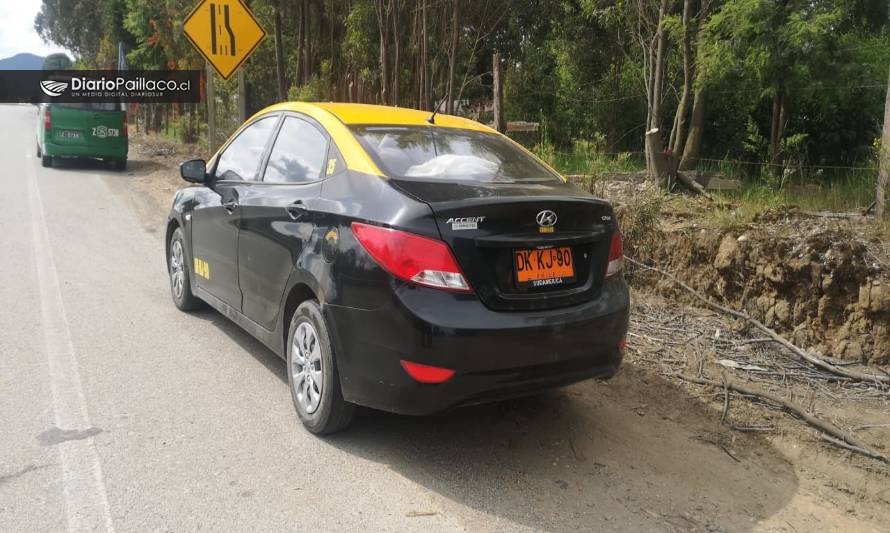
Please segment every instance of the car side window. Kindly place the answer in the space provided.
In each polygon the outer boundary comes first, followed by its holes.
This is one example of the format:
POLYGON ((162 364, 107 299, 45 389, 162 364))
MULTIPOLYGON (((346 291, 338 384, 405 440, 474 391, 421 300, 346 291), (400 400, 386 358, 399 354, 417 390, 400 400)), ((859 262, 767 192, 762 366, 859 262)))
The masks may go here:
POLYGON ((270 116, 259 119, 243 130, 228 146, 220 156, 216 167, 215 176, 217 180, 237 180, 250 181, 254 180, 262 158, 268 140, 278 120, 278 116, 270 116))
POLYGON ((326 136, 308 122, 299 118, 289 116, 285 118, 270 155, 263 181, 269 183, 305 183, 315 181, 321 178, 324 170, 327 156, 328 142, 326 136))
POLYGON ((325 172, 325 176, 328 177, 339 174, 346 170, 345 162, 341 153, 334 142, 332 140, 328 151, 325 172))

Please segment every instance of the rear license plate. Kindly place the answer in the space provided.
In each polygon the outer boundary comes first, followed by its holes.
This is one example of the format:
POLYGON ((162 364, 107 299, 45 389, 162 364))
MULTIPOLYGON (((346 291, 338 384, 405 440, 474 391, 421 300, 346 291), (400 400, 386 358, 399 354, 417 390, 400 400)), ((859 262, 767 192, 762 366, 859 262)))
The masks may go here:
POLYGON ((59 136, 63 138, 71 138, 73 139, 80 138, 80 132, 76 130, 62 130, 59 132, 59 136))
POLYGON ((574 265, 571 248, 567 247, 555 247, 555 248, 514 251, 515 280, 520 286, 538 288, 562 285, 575 279, 574 265))

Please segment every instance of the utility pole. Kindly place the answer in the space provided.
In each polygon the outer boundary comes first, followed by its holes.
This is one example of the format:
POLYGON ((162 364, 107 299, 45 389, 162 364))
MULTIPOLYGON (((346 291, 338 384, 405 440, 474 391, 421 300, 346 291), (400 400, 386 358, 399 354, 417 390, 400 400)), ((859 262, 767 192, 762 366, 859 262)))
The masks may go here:
POLYGON ((885 189, 890 179, 890 71, 888 71, 888 86, 885 101, 885 108, 883 130, 879 155, 879 163, 880 167, 876 193, 876 201, 875 210, 877 221, 883 220, 885 205, 885 189))
POLYGON ((209 62, 206 65, 206 75, 205 73, 206 89, 207 117, 208 129, 208 138, 209 150, 212 154, 216 149, 216 124, 214 72, 212 67, 209 62))

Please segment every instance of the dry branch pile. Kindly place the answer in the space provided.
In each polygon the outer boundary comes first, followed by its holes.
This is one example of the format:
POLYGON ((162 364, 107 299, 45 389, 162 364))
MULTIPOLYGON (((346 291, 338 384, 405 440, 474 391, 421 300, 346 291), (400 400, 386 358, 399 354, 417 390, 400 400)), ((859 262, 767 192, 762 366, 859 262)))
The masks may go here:
MULTIPOLYGON (((853 435, 852 428, 846 429, 816 414, 813 406, 817 394, 835 400, 890 400, 890 374, 876 372, 857 364, 829 359, 807 352, 747 314, 714 302, 664 270, 626 258, 631 263, 641 268, 654 271, 680 286, 717 313, 700 312, 695 316, 667 311, 663 307, 637 304, 632 311, 630 333, 632 348, 639 359, 657 365, 663 376, 719 389, 724 398, 722 421, 726 422, 730 393, 781 410, 817 429, 825 441, 890 465, 890 458, 853 435), (745 380, 762 384, 765 388, 794 390, 790 385, 802 385, 811 391, 809 407, 757 386, 746 385, 728 377, 729 373, 737 373, 745 380), (726 318, 734 319, 728 328, 726 318)), ((761 430, 770 428, 731 426, 740 430, 761 430)))

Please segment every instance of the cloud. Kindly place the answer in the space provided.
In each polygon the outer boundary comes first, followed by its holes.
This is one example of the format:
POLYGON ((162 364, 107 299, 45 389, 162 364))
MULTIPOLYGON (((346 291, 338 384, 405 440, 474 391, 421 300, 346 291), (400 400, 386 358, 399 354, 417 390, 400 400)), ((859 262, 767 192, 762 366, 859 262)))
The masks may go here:
POLYGON ((20 53, 31 53, 42 56, 57 52, 67 52, 64 49, 53 44, 44 43, 34 28, 34 19, 39 11, 41 4, 41 0, 1 0, 0 5, 0 59, 20 53))

